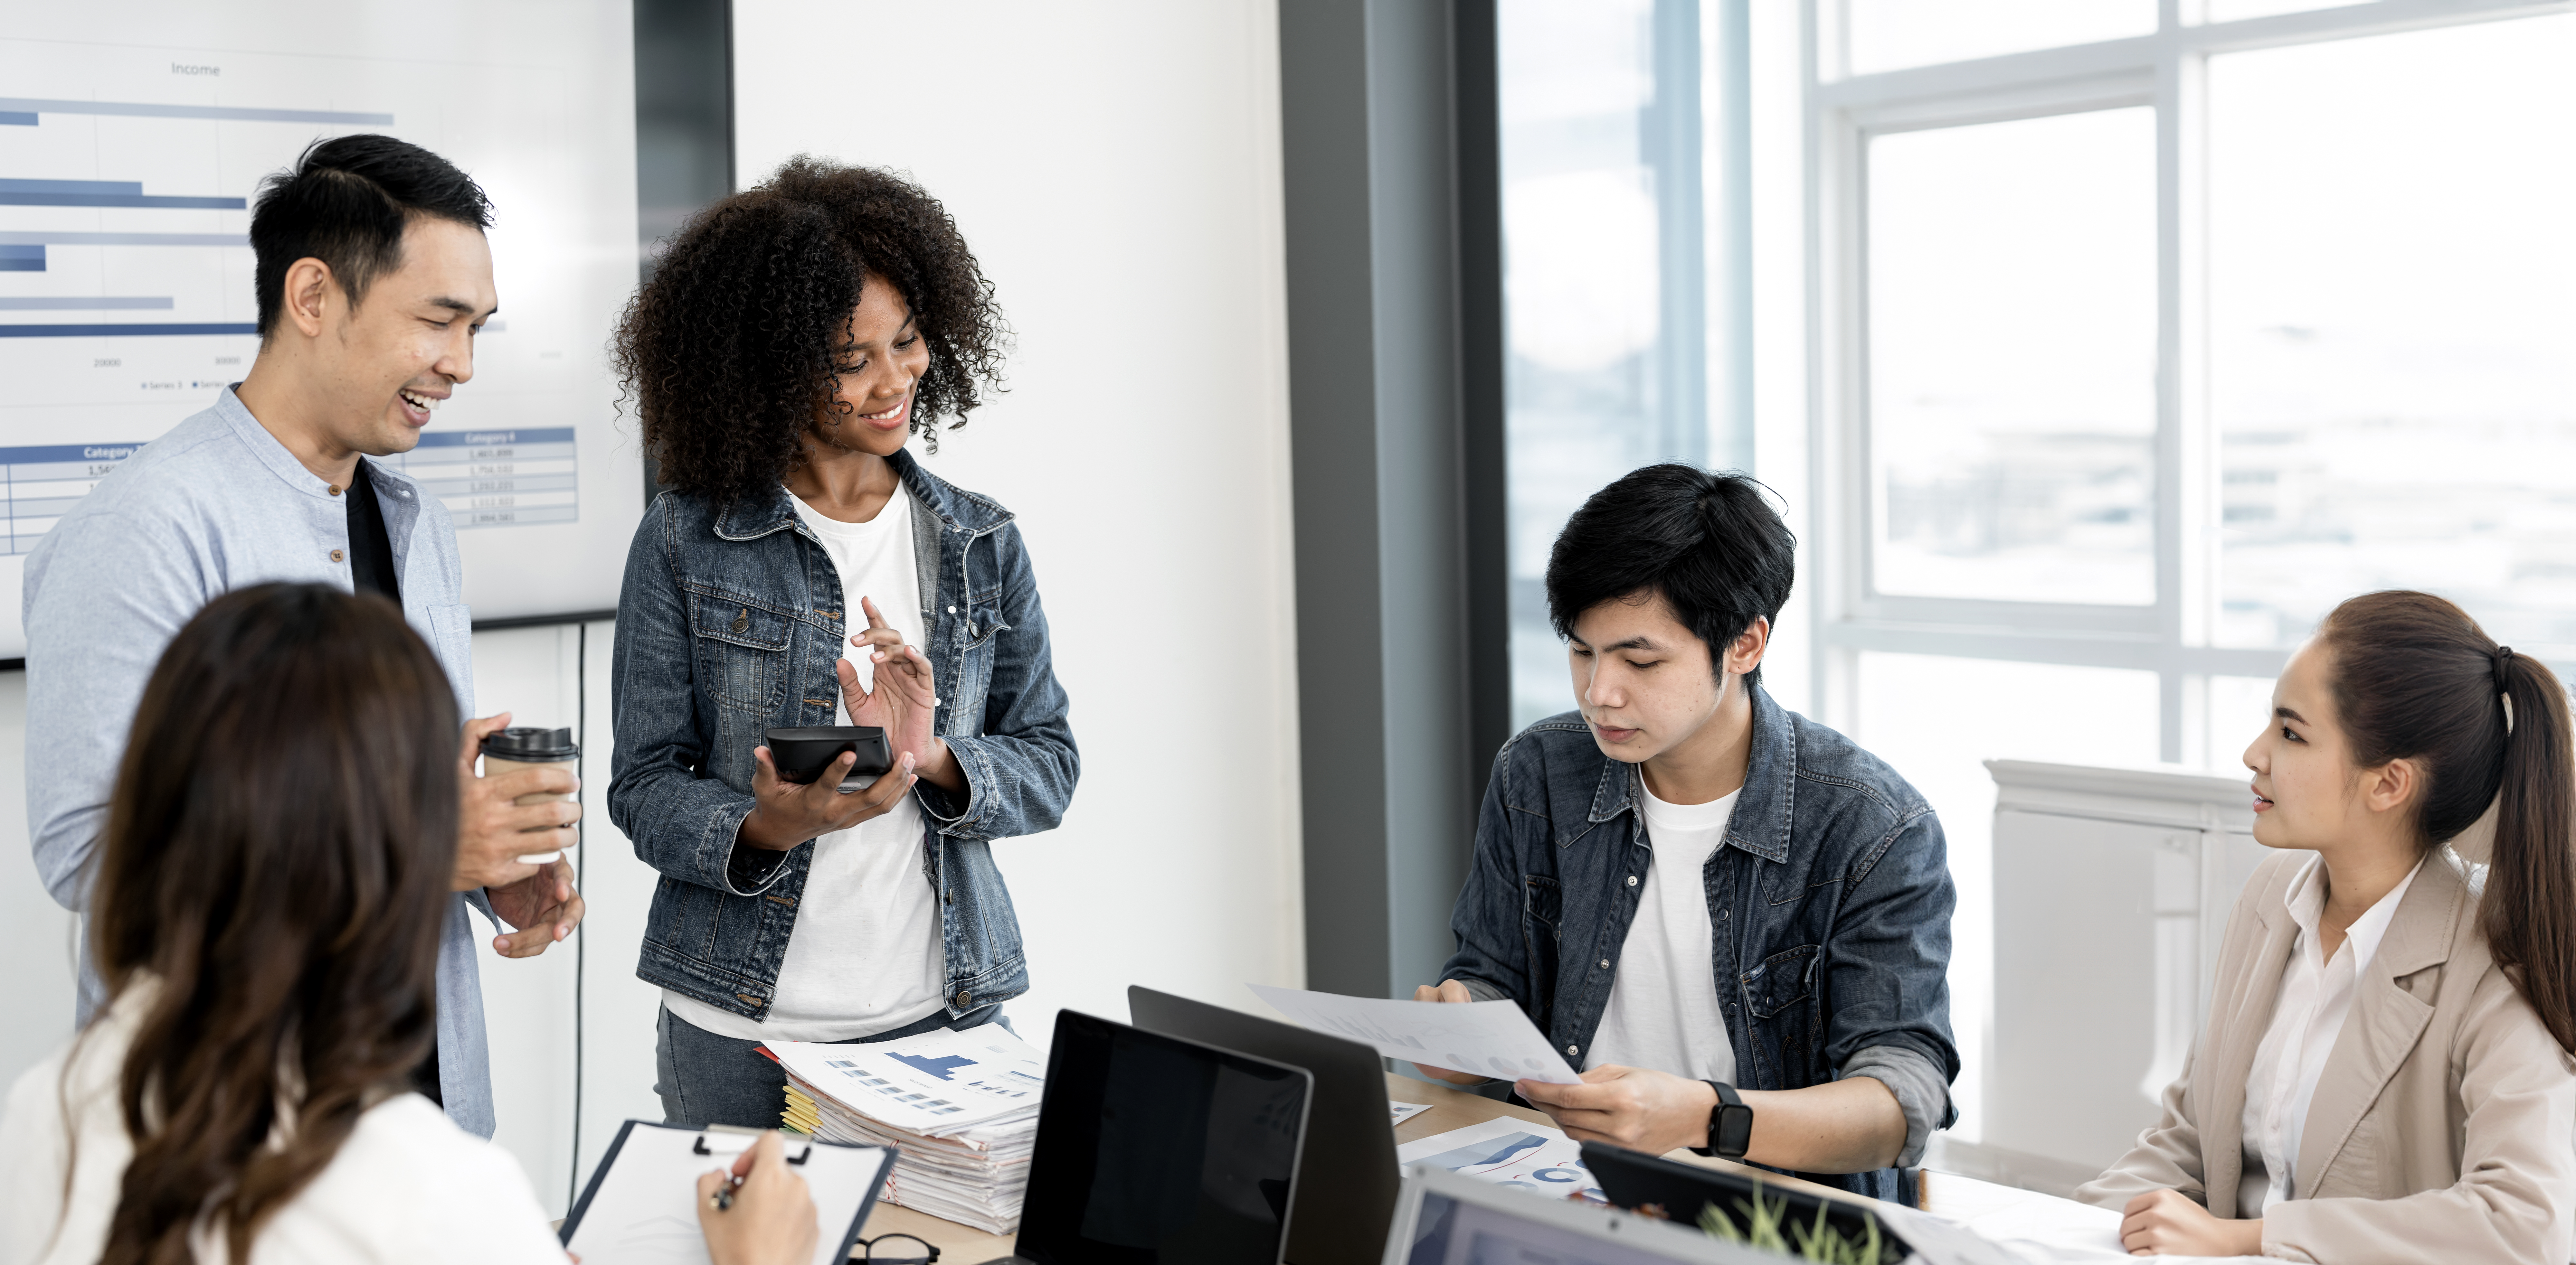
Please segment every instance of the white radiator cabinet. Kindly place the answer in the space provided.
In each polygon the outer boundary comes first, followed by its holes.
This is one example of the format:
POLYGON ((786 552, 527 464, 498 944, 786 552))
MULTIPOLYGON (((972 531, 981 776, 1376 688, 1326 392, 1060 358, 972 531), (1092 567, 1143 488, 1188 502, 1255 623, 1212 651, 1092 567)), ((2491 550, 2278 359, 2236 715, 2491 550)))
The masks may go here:
POLYGON ((1997 760, 1986 762, 1999 790, 1993 829, 1994 1026, 1982 1144, 2097 1170, 2122 1156, 2157 1115, 2160 1094, 2181 1070, 2205 1014, 2218 945, 2237 895, 2267 850, 2252 840, 2250 794, 2245 779, 2178 770, 2110 768, 1997 760))

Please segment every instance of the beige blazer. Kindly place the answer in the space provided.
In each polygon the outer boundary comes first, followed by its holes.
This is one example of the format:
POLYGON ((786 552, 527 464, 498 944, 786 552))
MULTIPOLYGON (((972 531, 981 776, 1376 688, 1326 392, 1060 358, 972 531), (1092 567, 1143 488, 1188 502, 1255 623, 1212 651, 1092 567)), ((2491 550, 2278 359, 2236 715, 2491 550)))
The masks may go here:
MULTIPOLYGON (((2265 1255, 2315 1262, 2411 1261, 2568 1262, 2576 1213, 2576 1066, 2492 958, 2477 923, 2477 904, 2459 875, 2438 853, 2427 857, 2357 987, 2352 1010, 2314 1089, 2296 1161, 2296 1199, 2275 1205, 2263 1222, 2265 1255)), ((2116 1165, 2075 1192, 2079 1200, 2117 1209, 2146 1191, 2175 1188, 2223 1218, 2235 1218, 2242 1165, 2241 1121, 2250 1067, 2270 1020, 2297 929, 2284 903, 2284 891, 2310 852, 2283 852, 2261 863, 2234 908, 2220 949, 2209 1017, 2183 1072, 2162 1096, 2161 1118, 2116 1165)))

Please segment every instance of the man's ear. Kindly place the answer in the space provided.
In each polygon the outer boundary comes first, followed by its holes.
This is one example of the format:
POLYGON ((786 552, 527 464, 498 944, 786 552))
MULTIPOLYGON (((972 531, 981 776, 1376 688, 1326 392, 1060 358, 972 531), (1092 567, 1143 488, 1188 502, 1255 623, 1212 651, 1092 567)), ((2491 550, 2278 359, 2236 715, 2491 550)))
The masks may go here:
POLYGON ((1759 667, 1766 653, 1771 627, 1766 617, 1756 616, 1741 634, 1728 646, 1721 666, 1725 672, 1735 675, 1746 675, 1759 667))
POLYGON ((292 325, 307 338, 319 337, 328 307, 342 292, 330 266, 320 259, 308 256, 297 260, 286 271, 282 288, 282 320, 292 325))

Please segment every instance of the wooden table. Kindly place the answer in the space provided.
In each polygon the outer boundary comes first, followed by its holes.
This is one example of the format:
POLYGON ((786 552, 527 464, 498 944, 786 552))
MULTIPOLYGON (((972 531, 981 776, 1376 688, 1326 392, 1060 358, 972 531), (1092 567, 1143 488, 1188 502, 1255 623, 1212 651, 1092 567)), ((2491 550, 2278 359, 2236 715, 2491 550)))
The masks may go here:
MULTIPOLYGON (((1543 1113, 1390 1073, 1386 1076, 1390 1100, 1428 1105, 1430 1109, 1414 1116, 1394 1129, 1398 1144, 1507 1116, 1554 1127, 1543 1113)), ((993 1235, 909 1209, 881 1203, 866 1223, 863 1238, 893 1233, 910 1234, 940 1248, 941 1265, 973 1265, 1011 1255, 1013 1237, 993 1235)), ((1796 1188, 1844 1200, 1867 1202, 1862 1197, 1789 1177, 1679 1150, 1671 1153, 1670 1158, 1716 1169, 1757 1173, 1768 1186, 1796 1188)))

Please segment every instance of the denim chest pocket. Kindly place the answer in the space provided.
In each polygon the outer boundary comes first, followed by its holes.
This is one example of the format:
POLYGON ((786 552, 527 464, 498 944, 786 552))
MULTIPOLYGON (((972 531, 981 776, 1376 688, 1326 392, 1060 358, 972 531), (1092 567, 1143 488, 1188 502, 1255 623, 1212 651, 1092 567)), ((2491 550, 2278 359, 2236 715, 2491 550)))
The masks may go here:
POLYGON ((715 702, 735 709, 774 714, 783 701, 792 624, 784 614, 718 595, 691 594, 691 623, 698 656, 698 676, 715 702))
POLYGON ((1757 1018, 1769 1020, 1807 1000, 1814 994, 1814 971, 1820 946, 1807 945, 1776 954, 1739 977, 1748 1006, 1757 1018))

